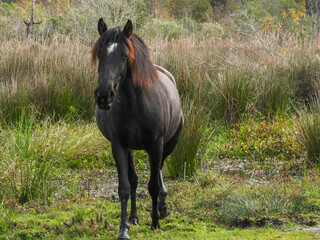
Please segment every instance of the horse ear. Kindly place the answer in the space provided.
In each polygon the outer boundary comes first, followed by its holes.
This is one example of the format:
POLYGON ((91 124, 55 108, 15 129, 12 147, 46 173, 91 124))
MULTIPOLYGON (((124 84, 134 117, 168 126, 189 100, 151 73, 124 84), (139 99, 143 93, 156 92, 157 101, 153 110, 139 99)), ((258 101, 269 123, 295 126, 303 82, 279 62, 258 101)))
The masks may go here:
POLYGON ((101 36, 105 31, 107 31, 107 26, 103 20, 104 19, 100 18, 98 24, 98 31, 101 36))
POLYGON ((123 32, 128 39, 132 33, 132 29, 133 29, 131 20, 128 20, 126 24, 123 29, 123 32))

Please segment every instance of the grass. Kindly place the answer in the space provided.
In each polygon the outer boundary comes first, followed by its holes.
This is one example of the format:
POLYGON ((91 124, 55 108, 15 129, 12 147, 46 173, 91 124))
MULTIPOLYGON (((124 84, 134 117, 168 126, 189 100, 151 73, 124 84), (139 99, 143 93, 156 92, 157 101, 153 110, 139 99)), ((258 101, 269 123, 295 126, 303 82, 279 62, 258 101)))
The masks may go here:
POLYGON ((230 224, 231 223, 239 227, 243 226, 244 227, 261 224, 262 225, 269 223, 261 221, 261 219, 266 219, 279 214, 279 213, 284 216, 286 215, 290 217, 306 212, 312 211, 314 206, 313 204, 307 196, 307 191, 299 184, 295 184, 291 182, 288 184, 295 185, 296 189, 289 187, 285 184, 275 182, 264 186, 256 186, 254 185, 244 191, 242 190, 231 193, 226 199, 222 199, 228 203, 223 203, 222 207, 217 210, 222 220, 230 224), (259 219, 256 223, 251 219, 259 219))
MULTIPOLYGON (((285 239, 296 238, 316 239, 317 235, 312 233, 308 226, 317 224, 319 208, 319 179, 317 171, 311 171, 298 166, 301 162, 288 149, 298 150, 291 129, 296 119, 286 121, 280 119, 276 121, 249 121, 231 128, 223 125, 216 126, 210 138, 207 154, 201 157, 205 164, 202 171, 198 171, 195 175, 187 176, 186 180, 170 180, 168 168, 164 168, 165 180, 169 192, 168 199, 171 216, 161 221, 163 231, 149 231, 151 201, 147 191, 149 171, 146 154, 138 151, 135 155, 140 183, 138 191, 138 206, 140 225, 131 227, 130 234, 131 238, 182 239, 201 239, 205 237, 209 239, 263 239, 267 236, 275 239, 280 236, 285 239), (263 151, 264 157, 259 161, 251 159, 243 170, 248 173, 221 171, 221 167, 215 168, 220 160, 223 167, 229 164, 237 168, 237 159, 246 159, 261 151, 263 147, 270 150, 263 151), (223 149, 236 147, 239 145, 232 164, 227 162, 230 156, 224 155, 223 149), (245 144, 259 147, 258 151, 254 148, 247 148, 248 153, 242 153, 245 144), (306 233, 298 231, 299 228, 309 229, 306 233), (221 157, 217 160, 215 151, 221 157), (259 165, 264 166, 259 171, 259 165), (268 174, 263 173, 267 169, 268 174)), ((2 151, 3 158, 17 164, 29 164, 24 173, 17 169, 12 173, 6 162, 1 162, 2 175, 8 176, 1 179, 2 199, 2 231, 0 238, 69 239, 98 239, 102 238, 111 239, 117 237, 120 218, 120 206, 117 200, 115 167, 109 152, 110 148, 94 124, 84 122, 68 123, 62 121, 55 123, 48 120, 38 122, 25 116, 15 125, 2 129, 0 138, 6 151, 2 151), (21 188, 17 188, 17 196, 10 186, 21 186, 19 178, 14 182, 11 176, 20 175, 35 179, 36 186, 50 182, 51 192, 46 192, 41 196, 29 194, 27 198, 20 198, 21 188), (40 165, 32 164, 38 160, 37 156, 46 156, 48 172, 38 171, 40 165), (43 181, 38 175, 46 177, 49 181, 43 181), (99 221, 101 212, 103 217, 99 221)), ((23 181, 27 184, 33 181, 23 181)))
POLYGON ((13 208, 9 207, 5 207, 3 203, 3 201, 0 206, 0 233, 4 233, 10 228, 13 226, 15 217, 16 217, 16 214, 13 208))
POLYGON ((311 107, 311 111, 307 112, 302 110, 300 120, 298 124, 298 129, 299 143, 301 147, 304 151, 306 155, 309 165, 313 165, 319 168, 320 152, 320 105, 318 99, 311 107))
MULTIPOLYGON (((299 227, 307 226, 311 219, 315 221, 318 212, 317 208, 319 201, 319 178, 312 184, 288 182, 285 186, 274 182, 266 186, 257 184, 253 186, 229 177, 219 176, 210 171, 206 174, 198 174, 198 181, 167 181, 169 207, 172 215, 161 221, 162 231, 149 231, 151 201, 149 196, 143 193, 146 189, 137 190, 141 193, 138 202, 138 211, 140 222, 140 226, 131 226, 130 233, 131 238, 179 239, 201 239, 205 237, 212 239, 263 239, 269 235, 272 240, 280 236, 286 239, 299 239, 303 237, 310 239, 317 239, 317 235, 311 232, 298 232, 299 227), (252 227, 242 230, 238 229, 234 218, 227 218, 234 209, 243 210, 237 219, 249 219, 254 223, 266 216, 264 228, 252 227), (298 196, 306 196, 307 201, 299 201, 299 208, 292 208, 297 201, 298 196), (259 211, 253 211, 252 205, 256 201, 259 211), (298 216, 305 221, 298 222, 294 216, 298 216), (277 225, 275 220, 282 221, 283 225, 277 225)), ((118 228, 120 220, 120 206, 118 201, 114 201, 112 197, 104 198, 96 198, 92 195, 78 195, 74 198, 61 200, 57 199, 51 203, 50 207, 35 203, 30 203, 15 207, 16 214, 7 228, 0 237, 16 238, 53 239, 68 239, 72 238, 79 239, 114 239, 118 234, 118 228), (95 213, 100 213, 97 221, 95 213), (101 221, 99 221, 101 212, 103 216, 101 221)), ((4 209, 10 209, 10 202, 6 202, 4 209)), ((143 189, 147 186, 147 181, 142 180, 143 189)), ((140 170, 139 175, 143 174, 140 170)))

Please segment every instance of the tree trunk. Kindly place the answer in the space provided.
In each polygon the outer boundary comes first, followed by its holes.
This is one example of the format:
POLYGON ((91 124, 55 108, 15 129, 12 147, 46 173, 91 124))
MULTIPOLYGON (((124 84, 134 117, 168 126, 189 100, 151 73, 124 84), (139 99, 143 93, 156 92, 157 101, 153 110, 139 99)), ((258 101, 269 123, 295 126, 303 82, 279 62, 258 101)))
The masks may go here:
POLYGON ((26 32, 26 39, 29 44, 31 41, 31 35, 32 25, 35 24, 40 24, 41 22, 42 21, 38 22, 34 22, 34 10, 35 0, 32 0, 31 9, 30 21, 28 23, 27 20, 24 20, 24 24, 25 23, 27 27, 26 32))

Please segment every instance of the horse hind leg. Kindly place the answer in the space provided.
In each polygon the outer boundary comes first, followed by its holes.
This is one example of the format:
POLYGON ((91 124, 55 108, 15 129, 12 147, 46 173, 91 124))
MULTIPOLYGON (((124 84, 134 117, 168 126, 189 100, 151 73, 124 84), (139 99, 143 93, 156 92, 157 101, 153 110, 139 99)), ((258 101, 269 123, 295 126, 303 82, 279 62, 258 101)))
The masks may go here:
POLYGON ((164 219, 166 217, 170 214, 170 212, 167 207, 166 197, 167 195, 167 190, 164 184, 163 178, 162 175, 162 171, 160 171, 159 181, 160 185, 159 198, 158 204, 158 208, 160 216, 160 219, 164 219))
POLYGON ((136 206, 136 191, 138 183, 138 178, 136 173, 134 163, 133 152, 131 149, 128 154, 128 172, 129 182, 131 186, 131 211, 129 219, 130 223, 131 223, 134 225, 138 225, 139 222, 138 219, 137 211, 136 206))
POLYGON ((164 144, 162 161, 161 164, 159 180, 160 184, 159 200, 158 204, 158 208, 160 215, 160 219, 164 219, 166 217, 170 214, 170 212, 167 207, 166 196, 167 198, 167 190, 164 184, 163 178, 162 175, 162 171, 161 171, 164 164, 165 159, 171 154, 177 144, 180 137, 184 122, 183 117, 181 117, 180 125, 179 126, 176 132, 172 138, 165 144, 164 144))

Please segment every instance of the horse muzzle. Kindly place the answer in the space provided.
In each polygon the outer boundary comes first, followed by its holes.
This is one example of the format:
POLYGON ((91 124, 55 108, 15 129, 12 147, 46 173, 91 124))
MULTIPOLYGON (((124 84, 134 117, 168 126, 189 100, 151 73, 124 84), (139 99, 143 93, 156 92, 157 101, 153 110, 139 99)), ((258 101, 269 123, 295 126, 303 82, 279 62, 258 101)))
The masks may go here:
POLYGON ((95 100, 98 107, 103 110, 109 110, 111 108, 113 100, 114 100, 114 95, 115 95, 113 90, 109 91, 108 93, 102 94, 100 93, 98 89, 96 89, 94 95, 95 100))

